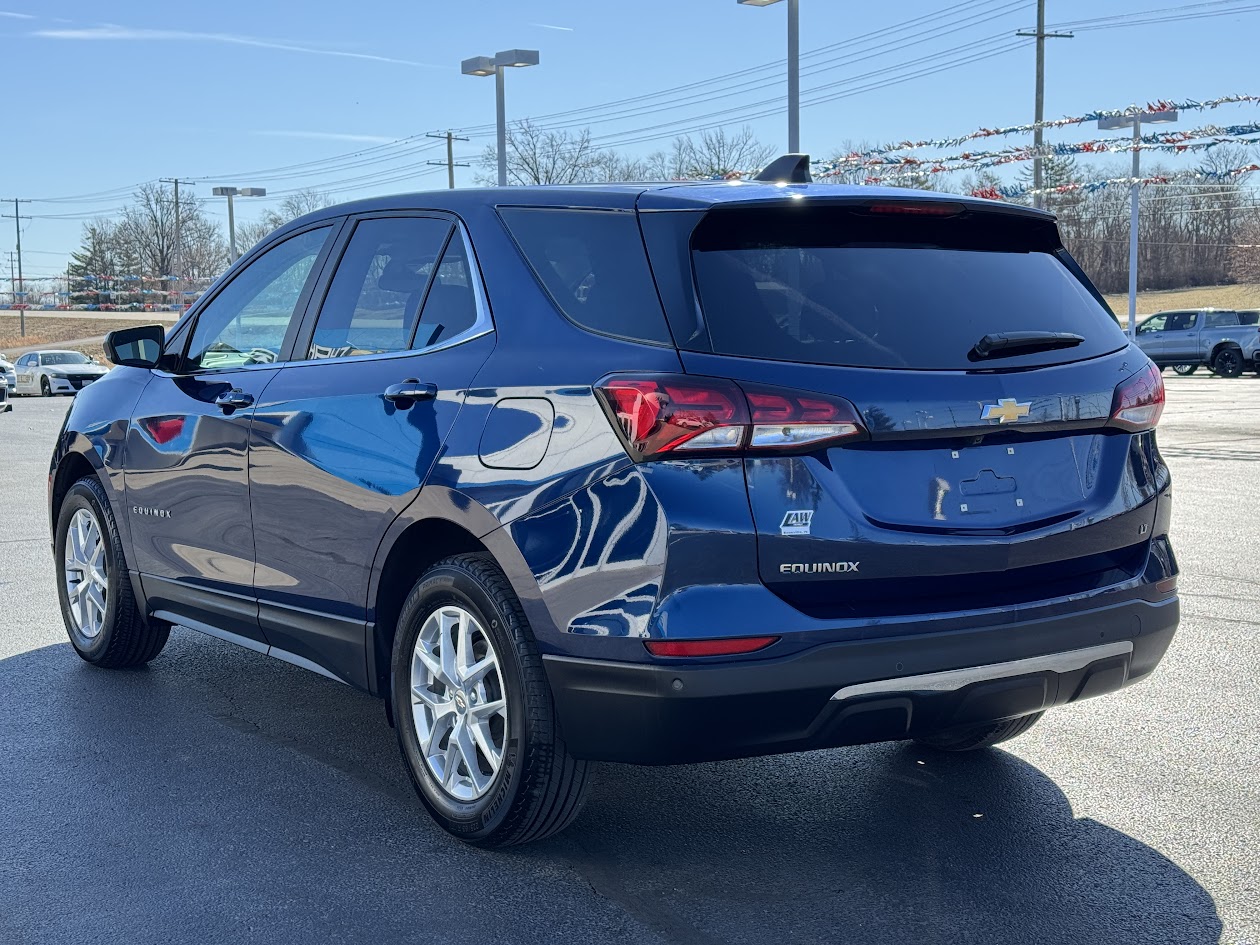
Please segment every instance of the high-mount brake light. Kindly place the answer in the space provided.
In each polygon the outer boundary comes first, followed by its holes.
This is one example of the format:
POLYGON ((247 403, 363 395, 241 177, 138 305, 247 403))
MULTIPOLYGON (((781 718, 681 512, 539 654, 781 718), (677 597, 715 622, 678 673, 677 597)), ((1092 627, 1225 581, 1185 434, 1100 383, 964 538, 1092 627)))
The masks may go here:
POLYGON ((1153 364, 1148 364, 1146 368, 1133 375, 1117 386, 1114 396, 1110 424, 1130 431, 1137 432, 1155 428, 1161 416, 1165 402, 1165 391, 1161 371, 1153 364))
POLYGON ((614 376, 595 388, 615 420, 615 427, 636 460, 721 451, 801 451, 862 435, 867 432, 855 407, 841 398, 719 378, 678 375, 614 376))
POLYGON ((961 204, 941 202, 906 202, 900 202, 872 204, 867 207, 868 212, 875 214, 932 216, 954 216, 960 214, 964 209, 961 204))
POLYGON ((653 640, 645 641, 646 648, 652 655, 670 657, 696 657, 744 654, 759 651, 769 646, 778 640, 777 636, 749 637, 706 640, 653 640))

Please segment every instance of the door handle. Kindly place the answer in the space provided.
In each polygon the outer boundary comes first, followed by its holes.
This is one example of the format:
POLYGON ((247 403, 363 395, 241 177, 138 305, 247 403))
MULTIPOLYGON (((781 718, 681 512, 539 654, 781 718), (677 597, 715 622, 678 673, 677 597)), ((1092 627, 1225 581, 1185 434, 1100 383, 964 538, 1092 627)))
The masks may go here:
POLYGON ((218 395, 215 399, 215 404, 222 409, 225 414, 230 414, 235 410, 249 407, 253 405, 254 399, 252 395, 236 388, 235 388, 218 395))
POLYGON ((408 408, 416 401, 435 399, 437 392, 437 387, 434 383, 421 382, 417 379, 411 378, 400 383, 392 385, 385 390, 384 395, 385 399, 404 409, 408 408))

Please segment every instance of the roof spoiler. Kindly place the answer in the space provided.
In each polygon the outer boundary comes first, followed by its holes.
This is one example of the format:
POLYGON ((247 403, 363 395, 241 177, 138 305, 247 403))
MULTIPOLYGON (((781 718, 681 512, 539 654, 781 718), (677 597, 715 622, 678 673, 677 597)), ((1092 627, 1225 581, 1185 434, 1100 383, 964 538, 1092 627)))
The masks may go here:
POLYGON ((813 181, 810 172, 810 155, 798 153, 790 153, 778 157, 752 178, 756 181, 767 182, 797 183, 809 183, 813 181))

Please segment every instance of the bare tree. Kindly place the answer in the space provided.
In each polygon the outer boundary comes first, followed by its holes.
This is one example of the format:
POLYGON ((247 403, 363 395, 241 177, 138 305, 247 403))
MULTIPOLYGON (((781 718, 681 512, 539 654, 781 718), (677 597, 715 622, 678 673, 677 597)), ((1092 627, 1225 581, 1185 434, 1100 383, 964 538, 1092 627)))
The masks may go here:
MULTIPOLYGON (((566 130, 544 130, 526 120, 511 124, 506 138, 508 182, 517 185, 544 184, 563 184, 612 179, 605 176, 609 166, 606 156, 592 145, 589 129, 573 132, 566 130)), ((485 185, 497 183, 497 152, 495 146, 487 146, 478 163, 484 172, 476 176, 477 183, 485 185)))
POLYGON ((745 174, 759 170, 776 155, 774 148, 759 141, 749 126, 745 126, 729 134, 724 128, 701 131, 698 136, 682 136, 674 140, 669 151, 655 153, 647 160, 655 176, 664 179, 703 179, 723 177, 729 174, 745 174))
POLYGON ((238 245, 249 249, 279 227, 303 215, 330 206, 333 202, 328 194, 312 189, 304 189, 287 195, 278 207, 266 210, 258 219, 245 223, 239 223, 236 228, 238 245))
POLYGON ((205 216, 202 200, 185 196, 180 201, 178 211, 178 237, 180 245, 176 250, 177 231, 174 193, 170 188, 152 183, 144 185, 136 192, 132 203, 125 208, 117 232, 121 253, 134 262, 142 272, 155 275, 177 274, 189 278, 207 278, 219 274, 228 262, 227 248, 218 226, 205 216), (178 265, 185 269, 184 273, 174 273, 178 265))

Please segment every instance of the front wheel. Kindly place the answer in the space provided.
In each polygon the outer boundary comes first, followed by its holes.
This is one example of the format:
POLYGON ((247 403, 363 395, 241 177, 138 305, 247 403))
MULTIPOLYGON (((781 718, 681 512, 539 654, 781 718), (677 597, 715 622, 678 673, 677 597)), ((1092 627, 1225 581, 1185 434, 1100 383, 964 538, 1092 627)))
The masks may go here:
POLYGON ((42 397, 52 397, 52 392, 50 382, 46 376, 42 376, 40 385, 42 397))
POLYGON ((1229 378, 1235 378, 1241 375, 1244 364, 1241 351, 1233 348, 1225 348, 1218 353, 1213 363, 1213 370, 1219 376, 1229 378))
POLYGON ((55 537, 55 561, 59 569, 58 596, 68 636, 78 655, 88 663, 107 668, 131 667, 146 664, 159 654, 169 638, 170 624, 145 618, 135 599, 127 571, 122 545, 107 495, 98 480, 89 475, 72 485, 58 512, 55 537))
POLYGON ((988 747, 1006 741, 1024 733, 1042 717, 1043 712, 1037 712, 1011 719, 956 728, 919 737, 915 739, 918 743, 941 751, 956 752, 976 750, 988 747))
POLYGON ((540 839, 562 830, 577 816, 585 797, 590 765, 570 757, 559 732, 551 691, 527 619, 505 576, 487 555, 465 554, 439 561, 420 578, 401 609, 392 657, 392 699, 401 751, 417 793, 437 823, 454 836, 478 846, 497 847, 540 839))
POLYGON ((1176 374, 1182 376, 1188 376, 1194 374, 1198 368, 1198 364, 1189 363, 1173 365, 1173 369, 1176 374))

